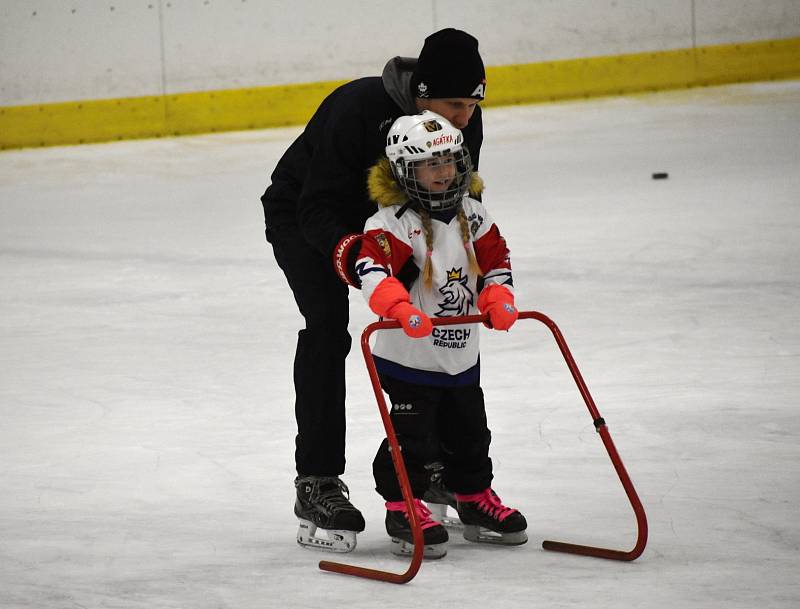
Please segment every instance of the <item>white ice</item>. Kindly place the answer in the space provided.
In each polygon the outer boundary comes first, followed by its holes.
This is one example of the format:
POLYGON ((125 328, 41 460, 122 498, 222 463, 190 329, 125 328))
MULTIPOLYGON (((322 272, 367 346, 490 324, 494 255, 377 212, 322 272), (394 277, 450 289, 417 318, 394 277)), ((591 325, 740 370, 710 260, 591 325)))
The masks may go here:
MULTIPOLYGON (((651 534, 644 555, 630 564, 547 552, 540 541, 554 539, 628 550, 635 542, 635 519, 589 415, 548 332, 537 321, 522 321, 507 334, 484 332, 483 363, 497 490, 506 502, 527 514, 530 543, 516 548, 476 546, 454 536, 446 559, 424 563, 413 582, 399 586, 321 572, 316 562, 331 557, 295 545, 292 358, 300 317, 264 237, 260 197, 275 162, 299 129, 288 129, 1 153, 0 171, 0 608, 302 608, 517 607, 800 608, 800 413, 800 80, 486 111, 482 166, 488 204, 511 245, 519 308, 541 310, 560 325, 646 508, 651 534), (670 173, 667 181, 650 179, 657 170, 670 173)), ((336 559, 402 573, 409 562, 391 555, 369 464, 383 431, 358 346, 360 332, 373 318, 353 291, 346 482, 368 522, 354 553, 336 559)))

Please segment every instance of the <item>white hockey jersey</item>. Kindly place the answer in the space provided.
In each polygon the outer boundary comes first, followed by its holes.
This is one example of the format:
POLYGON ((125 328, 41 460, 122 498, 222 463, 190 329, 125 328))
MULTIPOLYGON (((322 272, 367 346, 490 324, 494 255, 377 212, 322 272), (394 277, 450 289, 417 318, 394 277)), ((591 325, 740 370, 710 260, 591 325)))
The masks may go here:
MULTIPOLYGON (((483 204, 465 195, 462 204, 470 229, 471 243, 466 246, 473 248, 483 275, 482 279, 471 272, 458 216, 436 220, 436 214, 432 215, 433 246, 431 256, 433 276, 431 289, 425 287, 420 272, 409 289, 412 304, 433 318, 476 314, 479 285, 501 284, 513 291, 510 261, 506 243, 483 204)), ((379 372, 410 382, 446 386, 477 383, 479 379, 479 324, 434 327, 429 337, 416 339, 408 337, 402 330, 379 331, 373 351, 379 372)), ((361 282, 363 297, 369 302, 375 287, 389 275, 399 276, 406 265, 412 264, 422 270, 428 253, 421 216, 411 207, 396 218, 400 205, 391 205, 381 209, 366 221, 361 250, 356 263, 356 272, 361 282)))

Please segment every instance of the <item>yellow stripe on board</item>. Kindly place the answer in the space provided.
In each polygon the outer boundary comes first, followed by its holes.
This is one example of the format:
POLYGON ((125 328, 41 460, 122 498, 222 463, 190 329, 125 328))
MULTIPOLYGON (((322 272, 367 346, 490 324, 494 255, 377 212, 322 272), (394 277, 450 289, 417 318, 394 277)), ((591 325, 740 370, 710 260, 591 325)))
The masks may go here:
POLYGON ((346 81, 330 81, 304 84, 189 93, 161 96, 140 97, 9 107, 0 107, 0 149, 98 142, 284 126, 305 123, 328 93, 346 81))
MULTIPOLYGON (((305 123, 327 93, 346 81, 324 82, 168 95, 7 107, 0 107, 0 149, 95 142, 284 126, 305 123)), ((800 78, 800 38, 786 39, 653 52, 493 67, 487 68, 488 96, 483 105, 490 106, 527 103, 749 81, 800 78)))
POLYGON ((590 97, 750 81, 800 78, 800 38, 789 39, 713 46, 645 53, 595 57, 530 64, 495 67, 487 69, 487 99, 482 105, 502 105, 548 101, 581 97, 590 97))

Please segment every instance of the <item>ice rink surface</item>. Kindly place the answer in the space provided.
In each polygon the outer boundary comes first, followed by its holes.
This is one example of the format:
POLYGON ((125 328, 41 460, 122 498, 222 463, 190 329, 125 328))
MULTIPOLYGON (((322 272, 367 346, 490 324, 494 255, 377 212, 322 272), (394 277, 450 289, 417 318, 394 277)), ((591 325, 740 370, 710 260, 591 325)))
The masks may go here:
MULTIPOLYGON (((560 325, 646 508, 651 532, 648 547, 636 562, 623 563, 545 552, 540 543, 546 538, 629 550, 635 542, 635 519, 591 420, 547 329, 531 319, 504 334, 484 332, 483 371, 498 493, 528 516, 530 543, 517 548, 480 547, 453 536, 446 559, 424 563, 414 581, 402 587, 321 572, 316 563, 327 555, 297 547, 292 509, 294 425, 291 368, 299 315, 264 238, 260 198, 275 162, 299 129, 288 129, 0 153, 0 605, 3 609, 120 608, 279 608, 540 607, 749 609, 800 608, 800 127, 799 80, 486 111, 481 170, 487 184, 485 199, 511 247, 519 307, 544 311, 560 325), (650 179, 657 170, 670 173, 667 181, 650 179)), ((358 348, 349 356, 348 469, 344 478, 368 522, 355 552, 340 559, 402 573, 408 562, 391 555, 369 466, 383 431, 358 348)), ((351 292, 354 337, 372 318, 358 292, 351 292)))

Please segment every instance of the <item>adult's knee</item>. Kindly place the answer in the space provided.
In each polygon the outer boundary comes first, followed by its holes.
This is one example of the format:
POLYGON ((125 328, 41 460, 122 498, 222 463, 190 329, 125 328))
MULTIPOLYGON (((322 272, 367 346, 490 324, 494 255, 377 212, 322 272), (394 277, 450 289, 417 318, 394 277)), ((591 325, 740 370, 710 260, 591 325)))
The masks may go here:
POLYGON ((307 353, 312 353, 319 357, 325 354, 330 353, 345 357, 350 352, 352 339, 347 330, 346 325, 344 328, 321 325, 314 325, 306 328, 298 332, 298 349, 307 353))

